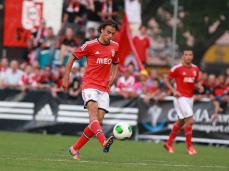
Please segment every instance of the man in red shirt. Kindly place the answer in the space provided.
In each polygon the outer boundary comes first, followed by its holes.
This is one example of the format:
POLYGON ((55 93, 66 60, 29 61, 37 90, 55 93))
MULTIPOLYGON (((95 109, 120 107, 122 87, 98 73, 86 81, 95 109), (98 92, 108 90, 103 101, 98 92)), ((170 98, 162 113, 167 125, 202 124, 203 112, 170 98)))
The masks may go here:
POLYGON ((103 152, 109 152, 109 149, 113 142, 113 136, 110 136, 107 140, 102 130, 101 126, 104 116, 108 112, 109 102, 109 97, 108 93, 111 86, 115 80, 117 76, 119 59, 117 57, 117 52, 119 47, 118 43, 111 40, 113 36, 118 29, 118 25, 112 20, 108 20, 101 24, 98 30, 100 34, 99 38, 87 42, 75 51, 74 51, 72 56, 67 63, 63 83, 64 89, 68 88, 69 80, 69 75, 74 61, 80 59, 84 56, 88 57, 87 58, 87 68, 83 78, 82 89, 82 95, 84 102, 85 108, 87 108, 89 115, 89 124, 84 130, 82 135, 74 145, 70 147, 69 151, 75 160, 80 160, 79 155, 79 151, 87 142, 91 137, 95 135, 103 148, 103 152))
POLYGON ((189 155, 193 155, 197 154, 196 150, 195 149, 192 145, 192 135, 193 113, 193 99, 194 91, 195 87, 199 88, 200 92, 202 92, 203 88, 201 84, 197 83, 199 75, 199 69, 196 65, 192 64, 193 56, 193 52, 190 50, 184 50, 182 58, 182 63, 174 66, 170 71, 168 75, 169 76, 165 78, 165 83, 171 92, 173 92, 174 96, 175 96, 174 101, 174 106, 178 116, 178 121, 174 123, 174 124, 168 139, 164 145, 165 149, 170 153, 174 153, 173 142, 178 134, 179 134, 182 127, 184 128, 185 136, 186 137, 187 151, 189 155), (174 79, 176 84, 176 88, 173 87, 169 81, 169 79, 174 79))
POLYGON ((137 51, 138 54, 142 63, 145 64, 147 63, 147 60, 149 55, 150 41, 148 36, 147 35, 147 27, 143 25, 141 25, 139 29, 139 34, 137 35, 133 38, 133 42, 137 51))

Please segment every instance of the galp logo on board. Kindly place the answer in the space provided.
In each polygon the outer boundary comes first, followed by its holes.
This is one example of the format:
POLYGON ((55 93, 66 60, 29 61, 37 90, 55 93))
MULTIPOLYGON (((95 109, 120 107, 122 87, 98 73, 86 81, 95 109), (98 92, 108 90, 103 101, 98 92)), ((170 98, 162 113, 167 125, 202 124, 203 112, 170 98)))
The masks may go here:
POLYGON ((23 1, 22 14, 22 24, 25 29, 32 30, 36 30, 38 28, 42 21, 43 15, 43 1, 41 0, 25 0, 23 1))

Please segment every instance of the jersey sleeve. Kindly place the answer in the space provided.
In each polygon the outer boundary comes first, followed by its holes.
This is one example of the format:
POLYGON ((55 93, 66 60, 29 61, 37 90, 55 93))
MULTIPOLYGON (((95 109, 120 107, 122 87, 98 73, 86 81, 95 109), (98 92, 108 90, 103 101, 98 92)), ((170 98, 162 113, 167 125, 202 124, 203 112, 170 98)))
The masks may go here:
POLYGON ((119 46, 118 44, 115 50, 115 54, 112 60, 113 65, 114 64, 118 64, 119 63, 119 59, 118 54, 119 46))
POLYGON ((83 57, 88 55, 89 48, 87 43, 84 44, 80 47, 75 50, 72 54, 75 58, 79 60, 83 57))
POLYGON ((176 76, 176 69, 173 68, 169 71, 168 76, 170 78, 175 78, 176 76))

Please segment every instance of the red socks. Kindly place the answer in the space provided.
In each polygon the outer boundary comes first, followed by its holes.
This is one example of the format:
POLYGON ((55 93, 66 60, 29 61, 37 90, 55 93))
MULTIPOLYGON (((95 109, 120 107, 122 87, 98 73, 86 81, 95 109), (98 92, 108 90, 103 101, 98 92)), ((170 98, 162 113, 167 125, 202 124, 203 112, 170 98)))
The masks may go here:
POLYGON ((84 130, 81 136, 76 142, 73 146, 74 149, 76 150, 80 150, 89 140, 94 134, 89 128, 88 125, 84 130))
POLYGON ((103 144, 106 139, 106 138, 101 128, 100 124, 98 120, 92 120, 94 121, 90 122, 89 126, 88 126, 90 129, 94 134, 94 136, 95 134, 97 138, 102 146, 103 146, 103 144))
MULTIPOLYGON (((175 122, 172 129, 168 139, 167 141, 168 145, 172 145, 173 142, 176 137, 180 132, 181 131, 181 127, 180 127, 178 122, 175 122)), ((184 131, 186 139, 186 143, 188 148, 192 146, 192 125, 188 124, 190 125, 184 125, 184 131)))
POLYGON ((93 120, 84 130, 81 136, 76 142, 73 146, 74 149, 76 150, 80 150, 89 140, 93 135, 96 135, 97 138, 102 146, 103 146, 103 144, 106 139, 106 138, 101 128, 100 124, 98 120, 93 120))
POLYGON ((181 130, 180 126, 178 122, 175 122, 172 129, 168 139, 167 141, 168 145, 172 145, 173 142, 176 137, 180 132, 181 130))
POLYGON ((192 125, 185 125, 184 127, 184 131, 186 139, 186 143, 188 148, 192 146, 192 125))

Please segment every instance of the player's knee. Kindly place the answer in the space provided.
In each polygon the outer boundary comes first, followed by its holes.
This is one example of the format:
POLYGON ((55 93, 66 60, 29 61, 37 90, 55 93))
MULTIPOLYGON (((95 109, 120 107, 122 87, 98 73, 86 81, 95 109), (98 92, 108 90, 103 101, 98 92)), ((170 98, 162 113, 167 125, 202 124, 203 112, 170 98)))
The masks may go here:
POLYGON ((94 116, 89 116, 89 121, 91 122, 95 120, 99 120, 98 117, 94 116))
POLYGON ((96 102, 89 102, 88 106, 87 104, 88 111, 90 115, 97 116, 98 114, 98 107, 96 102))
POLYGON ((189 119, 185 121, 185 124, 188 125, 192 125, 193 123, 193 119, 189 119))
POLYGON ((99 118, 95 112, 91 111, 89 113, 89 119, 92 120, 98 120, 99 122, 99 118))
POLYGON ((177 121, 179 126, 182 127, 183 126, 185 122, 183 118, 182 120, 179 120, 177 121))
POLYGON ((100 124, 101 125, 103 121, 103 118, 99 116, 98 115, 98 120, 100 124))

